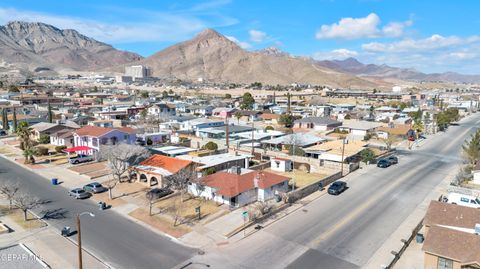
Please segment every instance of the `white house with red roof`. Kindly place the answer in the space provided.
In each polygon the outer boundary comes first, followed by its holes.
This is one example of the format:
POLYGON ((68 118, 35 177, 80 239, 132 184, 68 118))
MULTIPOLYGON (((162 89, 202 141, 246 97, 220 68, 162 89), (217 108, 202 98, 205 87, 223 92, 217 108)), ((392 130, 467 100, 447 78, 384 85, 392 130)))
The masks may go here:
POLYGON ((92 155, 95 153, 100 151, 100 146, 109 144, 113 145, 121 143, 134 144, 136 139, 136 134, 134 129, 128 127, 116 128, 108 128, 92 126, 85 126, 77 130, 73 131, 73 137, 74 145, 73 149, 77 148, 82 149, 82 153, 92 155))
POLYGON ((191 182, 187 189, 191 194, 213 200, 219 203, 227 204, 231 206, 238 207, 257 201, 266 201, 274 198, 276 194, 284 193, 288 191, 288 183, 290 178, 285 176, 263 171, 252 171, 242 174, 240 169, 232 169, 229 171, 221 171, 201 178, 196 182, 191 182))

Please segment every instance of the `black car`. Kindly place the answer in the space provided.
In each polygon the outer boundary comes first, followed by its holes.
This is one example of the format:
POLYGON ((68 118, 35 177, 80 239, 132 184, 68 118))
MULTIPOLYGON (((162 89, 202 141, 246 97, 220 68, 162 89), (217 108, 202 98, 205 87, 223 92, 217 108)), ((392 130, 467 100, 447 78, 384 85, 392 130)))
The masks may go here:
POLYGON ((166 196, 173 193, 173 192, 171 189, 167 188, 153 188, 146 193, 146 198, 150 200, 158 199, 166 196))
POLYGON ((390 162, 391 165, 399 163, 398 162, 398 158, 394 156, 390 156, 386 159, 390 162))
POLYGON ((377 167, 384 168, 386 168, 390 166, 391 165, 390 161, 389 161, 386 159, 380 159, 377 163, 377 167))
POLYGON ((0 136, 6 136, 7 134, 8 133, 4 130, 0 130, 0 136))
POLYGON ((345 191, 347 187, 347 183, 343 181, 337 181, 333 183, 332 183, 328 189, 328 193, 334 195, 338 195, 344 191, 345 191))

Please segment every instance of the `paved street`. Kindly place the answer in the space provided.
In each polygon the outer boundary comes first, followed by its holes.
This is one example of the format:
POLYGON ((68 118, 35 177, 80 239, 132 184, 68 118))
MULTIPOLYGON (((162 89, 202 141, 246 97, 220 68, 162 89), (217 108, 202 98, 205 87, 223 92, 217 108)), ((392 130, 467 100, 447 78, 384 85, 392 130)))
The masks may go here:
POLYGON ((476 114, 462 122, 461 126, 451 126, 447 133, 431 136, 421 147, 411 151, 407 150, 399 151, 400 164, 384 169, 374 167, 367 169, 371 172, 358 171, 350 175, 348 183, 350 188, 344 193, 338 196, 325 195, 292 214, 259 232, 236 244, 193 259, 205 262, 209 262, 213 265, 225 263, 238 268, 338 268, 345 269, 362 267, 382 244, 427 196, 452 170, 456 170, 460 161, 460 149, 463 142, 477 127, 480 122, 480 115, 476 114))
MULTIPOLYGON (((196 251, 173 242, 169 238, 160 236, 153 232, 119 215, 112 210, 100 211, 95 203, 88 200, 78 201, 68 196, 66 189, 60 186, 53 186, 45 179, 34 173, 20 167, 12 162, 0 157, 0 180, 14 179, 21 183, 26 190, 40 198, 50 200, 35 212, 43 216, 47 210, 53 218, 47 222, 59 229, 64 226, 75 227, 73 218, 77 212, 91 211, 97 216, 93 218, 86 216, 82 216, 82 242, 84 247, 95 254, 103 261, 114 268, 170 268, 188 259, 196 251)), ((54 251, 61 253, 63 249, 58 249, 54 251)), ((76 259, 71 262, 76 264, 76 259)))

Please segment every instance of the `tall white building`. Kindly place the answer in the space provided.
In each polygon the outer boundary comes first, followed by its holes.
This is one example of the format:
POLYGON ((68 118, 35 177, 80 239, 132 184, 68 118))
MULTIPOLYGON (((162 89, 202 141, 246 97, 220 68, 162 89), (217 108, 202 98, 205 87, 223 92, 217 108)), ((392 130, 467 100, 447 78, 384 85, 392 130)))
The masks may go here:
POLYGON ((125 67, 125 76, 129 76, 133 78, 135 81, 135 78, 142 78, 149 77, 151 72, 150 68, 147 67, 142 65, 137 65, 133 66, 129 66, 125 67))

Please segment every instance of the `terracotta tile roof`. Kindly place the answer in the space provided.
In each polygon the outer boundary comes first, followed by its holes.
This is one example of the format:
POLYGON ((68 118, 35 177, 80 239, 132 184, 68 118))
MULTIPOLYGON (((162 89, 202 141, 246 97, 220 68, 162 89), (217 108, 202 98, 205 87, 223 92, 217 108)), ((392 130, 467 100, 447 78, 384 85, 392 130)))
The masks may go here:
POLYGON ((478 235, 440 226, 432 226, 429 230, 423 246, 422 250, 428 253, 460 262, 463 265, 480 265, 480 235, 478 235))
POLYGON ((130 134, 135 133, 135 130, 131 128, 127 127, 117 128, 109 128, 93 126, 85 126, 73 132, 80 136, 89 136, 98 137, 103 135, 114 130, 118 130, 130 134))
POLYGON ((151 166, 161 168, 166 170, 174 174, 183 169, 187 167, 193 163, 192 161, 184 160, 176 158, 155 154, 156 155, 153 155, 147 159, 140 163, 140 165, 145 166, 151 166))
POLYGON ((473 229, 477 223, 480 223, 480 209, 473 208, 436 201, 431 201, 424 218, 423 223, 426 226, 442 225, 458 227, 473 229))
POLYGON ((258 177, 258 188, 265 189, 282 182, 290 180, 291 178, 280 175, 268 172, 262 171, 254 171, 241 175, 221 171, 201 178, 200 181, 207 186, 217 189, 216 195, 223 195, 229 197, 235 197, 241 193, 255 188, 255 184, 254 180, 258 177))
POLYGON ((279 114, 269 113, 264 113, 260 116, 263 120, 267 120, 278 119, 280 118, 280 115, 279 114))
POLYGON ((393 135, 407 135, 408 131, 413 128, 408 124, 399 124, 392 128, 388 127, 381 127, 377 128, 377 131, 383 131, 393 135))

